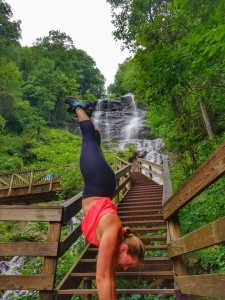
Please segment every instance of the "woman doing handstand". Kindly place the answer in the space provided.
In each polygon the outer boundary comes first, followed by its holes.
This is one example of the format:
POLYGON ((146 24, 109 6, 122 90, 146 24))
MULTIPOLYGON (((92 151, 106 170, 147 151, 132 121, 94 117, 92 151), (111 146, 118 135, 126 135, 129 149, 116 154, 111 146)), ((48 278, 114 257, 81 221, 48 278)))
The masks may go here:
POLYGON ((140 264, 144 258, 144 246, 140 239, 133 235, 129 227, 123 228, 120 220, 117 214, 117 209, 115 205, 111 200, 115 191, 116 185, 116 179, 113 171, 106 161, 100 147, 100 134, 95 128, 89 117, 92 113, 93 107, 87 105, 73 97, 67 97, 65 103, 69 105, 68 112, 76 113, 82 134, 82 146, 80 158, 80 164, 81 172, 84 178, 84 185, 82 205, 84 216, 82 223, 82 230, 86 239, 92 244, 99 247, 96 271, 96 280, 99 300, 116 300, 115 273, 115 267, 118 266, 126 270, 130 267, 134 267, 140 264))

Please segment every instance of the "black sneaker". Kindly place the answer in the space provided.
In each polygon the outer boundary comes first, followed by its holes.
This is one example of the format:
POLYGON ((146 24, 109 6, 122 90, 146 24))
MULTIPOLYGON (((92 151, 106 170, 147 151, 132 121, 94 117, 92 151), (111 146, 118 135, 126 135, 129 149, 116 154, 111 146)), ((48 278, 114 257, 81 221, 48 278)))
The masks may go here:
POLYGON ((68 96, 65 100, 64 102, 68 105, 69 105, 68 109, 67 110, 68 112, 73 113, 74 113, 76 108, 79 107, 83 108, 85 110, 87 107, 87 103, 86 103, 83 101, 79 100, 74 97, 70 96, 68 96))
POLYGON ((84 109, 87 115, 90 117, 92 116, 93 112, 95 109, 92 102, 88 102, 86 108, 84 109))

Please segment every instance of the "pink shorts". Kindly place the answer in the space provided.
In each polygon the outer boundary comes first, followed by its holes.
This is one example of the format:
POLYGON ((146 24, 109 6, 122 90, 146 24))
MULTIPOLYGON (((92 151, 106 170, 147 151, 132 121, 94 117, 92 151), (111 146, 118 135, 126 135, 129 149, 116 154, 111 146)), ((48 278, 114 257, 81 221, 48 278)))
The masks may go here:
POLYGON ((108 213, 117 214, 117 208, 110 198, 106 197, 102 197, 91 205, 91 206, 84 218, 81 225, 82 230, 85 237, 90 243, 94 245, 99 246, 99 240, 97 239, 96 232, 97 226, 102 216, 108 213))

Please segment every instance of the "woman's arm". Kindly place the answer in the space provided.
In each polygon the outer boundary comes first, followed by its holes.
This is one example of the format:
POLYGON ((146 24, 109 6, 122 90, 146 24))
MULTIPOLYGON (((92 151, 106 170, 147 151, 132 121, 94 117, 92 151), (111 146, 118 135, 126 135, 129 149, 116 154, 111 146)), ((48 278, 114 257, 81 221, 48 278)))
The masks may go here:
POLYGON ((120 242, 119 237, 121 229, 121 224, 117 216, 112 214, 108 214, 103 216, 98 227, 98 231, 101 236, 97 262, 96 275, 96 279, 98 292, 99 300, 116 300, 115 274, 115 266, 118 255, 119 247, 120 242))

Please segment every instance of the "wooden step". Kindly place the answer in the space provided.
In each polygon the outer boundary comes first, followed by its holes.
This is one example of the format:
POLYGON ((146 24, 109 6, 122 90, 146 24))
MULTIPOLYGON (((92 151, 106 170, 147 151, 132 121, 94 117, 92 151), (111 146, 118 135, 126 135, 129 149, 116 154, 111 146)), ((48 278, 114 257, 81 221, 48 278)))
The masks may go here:
MULTIPOLYGON (((116 272, 115 274, 116 278, 137 278, 135 277, 142 278, 164 278, 169 279, 173 278, 173 271, 161 271, 157 272, 141 271, 136 272, 128 271, 124 271, 120 272, 116 272)), ((96 275, 95 272, 84 272, 86 273, 78 272, 72 272, 70 275, 70 277, 88 278, 95 279, 96 275)))
MULTIPOLYGON (((157 259, 153 260, 152 257, 146 257, 142 264, 138 267, 137 268, 137 269, 141 269, 143 271, 149 271, 153 272, 158 271, 156 272, 163 271, 173 271, 173 267, 172 262, 169 258, 170 257, 164 257, 168 259, 167 260, 163 259, 164 260, 157 259)), ((90 269, 88 270, 94 272, 96 269, 96 265, 97 259, 82 259, 81 258, 80 263, 88 265, 90 269)), ((120 269, 118 266, 118 270, 120 269)))
POLYGON ((143 234, 156 232, 161 231, 159 232, 164 231, 168 230, 167 229, 167 228, 168 227, 164 226, 159 227, 161 226, 156 227, 158 226, 154 227, 140 228, 137 227, 135 228, 132 228, 132 232, 136 234, 143 234))
POLYGON ((159 220, 164 221, 163 218, 163 216, 158 214, 154 215, 146 215, 148 214, 141 215, 133 214, 135 215, 131 214, 133 215, 123 216, 119 215, 120 219, 122 222, 126 222, 126 220, 131 221, 131 220, 134 221, 143 221, 147 220, 145 221, 152 220, 159 220))
POLYGON ((119 205, 117 206, 118 212, 121 210, 126 210, 132 213, 134 211, 139 210, 137 209, 142 209, 149 210, 153 209, 157 210, 156 209, 160 212, 162 211, 162 205, 158 205, 144 204, 137 204, 137 203, 133 205, 128 205, 122 204, 124 205, 119 205))
POLYGON ((130 215, 132 212, 132 215, 141 214, 146 214, 150 215, 161 214, 162 216, 162 211, 158 209, 147 209, 149 210, 143 209, 137 209, 133 211, 125 210, 120 207, 121 208, 117 208, 119 209, 117 210, 120 216, 130 215))
MULTIPOLYGON (((146 251, 151 250, 167 250, 167 245, 145 245, 145 249, 146 251)), ((98 250, 98 248, 94 247, 90 247, 89 246, 88 251, 93 252, 97 252, 98 250)))
MULTIPOLYGON (((160 295, 175 295, 175 289, 117 289, 116 292, 116 294, 120 295, 125 294, 133 294, 160 295)), ((58 295, 88 295, 93 294, 91 295, 97 294, 97 289, 69 289, 67 290, 60 290, 58 291, 58 295)))
POLYGON ((129 203, 127 202, 131 203, 144 201, 143 202, 155 203, 154 202, 158 203, 162 203, 162 197, 161 195, 157 197, 152 197, 141 195, 135 195, 131 196, 132 195, 128 196, 127 196, 125 200, 122 200, 123 203, 129 203))
POLYGON ((165 236, 155 235, 157 236, 138 236, 142 241, 143 242, 148 243, 146 242, 155 241, 166 241, 167 239, 167 237, 165 236))
MULTIPOLYGON (((153 263, 151 264, 158 263, 171 263, 171 261, 170 257, 167 257, 163 256, 161 257, 145 257, 144 262, 143 260, 143 264, 148 263, 153 263)), ((97 258, 83 258, 85 259, 80 259, 80 262, 85 263, 95 263, 97 262, 97 258)))
POLYGON ((133 226, 137 225, 142 226, 165 226, 167 222, 159 220, 149 220, 141 221, 129 220, 123 221, 122 219, 122 225, 128 226, 128 225, 133 227, 133 226))

